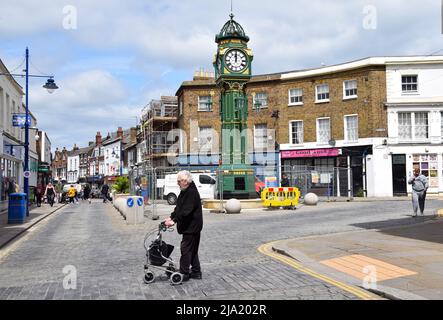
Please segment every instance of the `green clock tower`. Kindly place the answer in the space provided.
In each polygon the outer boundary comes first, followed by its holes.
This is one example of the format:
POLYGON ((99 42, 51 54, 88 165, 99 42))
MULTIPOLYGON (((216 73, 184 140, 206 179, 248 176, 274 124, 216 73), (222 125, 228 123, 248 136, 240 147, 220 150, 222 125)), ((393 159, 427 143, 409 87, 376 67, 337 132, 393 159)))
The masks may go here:
POLYGON ((255 189, 255 177, 254 170, 248 162, 247 143, 247 130, 248 104, 246 93, 246 86, 251 77, 251 65, 253 58, 252 50, 247 47, 249 39, 241 25, 233 20, 234 16, 231 12, 230 19, 223 27, 215 39, 218 47, 214 62, 216 84, 221 93, 220 104, 221 130, 221 173, 219 179, 219 192, 223 192, 223 198, 251 199, 257 197, 255 189))

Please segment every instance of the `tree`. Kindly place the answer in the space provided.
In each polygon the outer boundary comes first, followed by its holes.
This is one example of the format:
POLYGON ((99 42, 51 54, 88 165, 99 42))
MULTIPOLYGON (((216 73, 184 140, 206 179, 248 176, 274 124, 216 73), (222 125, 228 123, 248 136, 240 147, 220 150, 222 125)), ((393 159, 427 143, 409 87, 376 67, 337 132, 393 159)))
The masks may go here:
POLYGON ((129 189, 130 189, 128 177, 118 177, 116 180, 115 184, 113 186, 114 190, 118 193, 129 193, 129 189))

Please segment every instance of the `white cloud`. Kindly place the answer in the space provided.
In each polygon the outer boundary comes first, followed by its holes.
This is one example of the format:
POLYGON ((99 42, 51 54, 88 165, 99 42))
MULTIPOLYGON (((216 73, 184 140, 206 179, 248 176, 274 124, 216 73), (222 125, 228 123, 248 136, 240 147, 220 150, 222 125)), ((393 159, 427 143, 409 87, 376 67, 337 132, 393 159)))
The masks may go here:
MULTIPOLYGON (((129 0, 122 2, 117 0, 101 1, 73 0, 68 2, 48 0, 19 0, 12 2, 2 0, 0 14, 0 56, 11 69, 21 62, 25 46, 31 41, 32 62, 44 71, 48 70, 55 75, 60 88, 54 95, 48 96, 33 80, 30 95, 31 109, 38 117, 39 125, 51 132, 53 144, 61 146, 69 141, 81 144, 93 138, 97 130, 114 130, 118 125, 127 126, 135 122, 135 117, 144 105, 162 95, 174 94, 181 82, 192 78, 193 71, 201 67, 212 70, 212 58, 216 51, 215 36, 228 19, 230 2, 201 0, 129 0), (64 16, 62 10, 65 5, 75 5, 78 15, 78 30, 64 30, 62 25, 64 16)), ((316 0, 281 0, 277 1, 253 0, 234 1, 235 19, 242 24, 251 40, 249 44, 255 54, 253 68, 255 74, 269 73, 316 67, 323 62, 329 65, 376 55, 406 55, 431 53, 443 48, 441 29, 440 2, 431 0, 376 0, 338 1, 316 0), (377 29, 368 31, 363 28, 363 7, 373 5, 377 10, 377 29)))

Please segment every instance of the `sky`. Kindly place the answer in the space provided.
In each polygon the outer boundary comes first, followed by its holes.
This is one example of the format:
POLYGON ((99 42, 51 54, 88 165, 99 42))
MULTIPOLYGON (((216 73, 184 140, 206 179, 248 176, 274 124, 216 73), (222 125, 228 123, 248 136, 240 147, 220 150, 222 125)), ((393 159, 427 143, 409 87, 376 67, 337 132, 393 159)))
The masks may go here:
MULTIPOLYGON (((32 77, 29 83, 29 108, 37 119, 39 128, 47 132, 54 151, 56 147, 71 149, 75 143, 82 148, 95 139, 96 132, 100 131, 103 136, 119 127, 128 128, 136 125, 144 106, 163 95, 174 95, 183 81, 191 80, 196 70, 213 71, 212 60, 217 48, 215 37, 229 17, 232 0, 38 0, 0 0, 0 58, 11 72, 18 73, 24 68, 25 47, 30 49, 30 74, 53 75, 59 89, 50 95, 42 87, 46 79, 32 77)), ((233 0, 234 19, 242 25, 250 39, 249 46, 254 51, 253 74, 275 73, 337 64, 373 56, 422 55, 443 54, 442 15, 442 0, 233 0)), ((24 87, 23 78, 16 79, 24 87)))

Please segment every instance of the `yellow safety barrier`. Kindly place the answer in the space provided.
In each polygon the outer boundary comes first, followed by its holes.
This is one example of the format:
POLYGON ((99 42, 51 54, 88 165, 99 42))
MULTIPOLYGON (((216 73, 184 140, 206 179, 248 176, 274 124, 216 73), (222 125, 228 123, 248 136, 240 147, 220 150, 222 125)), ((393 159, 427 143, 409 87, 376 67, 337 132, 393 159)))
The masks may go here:
POLYGON ((276 187, 272 188, 264 188, 261 194, 261 199, 265 207, 293 207, 298 203, 300 196, 300 192, 298 188, 294 187, 276 187))

